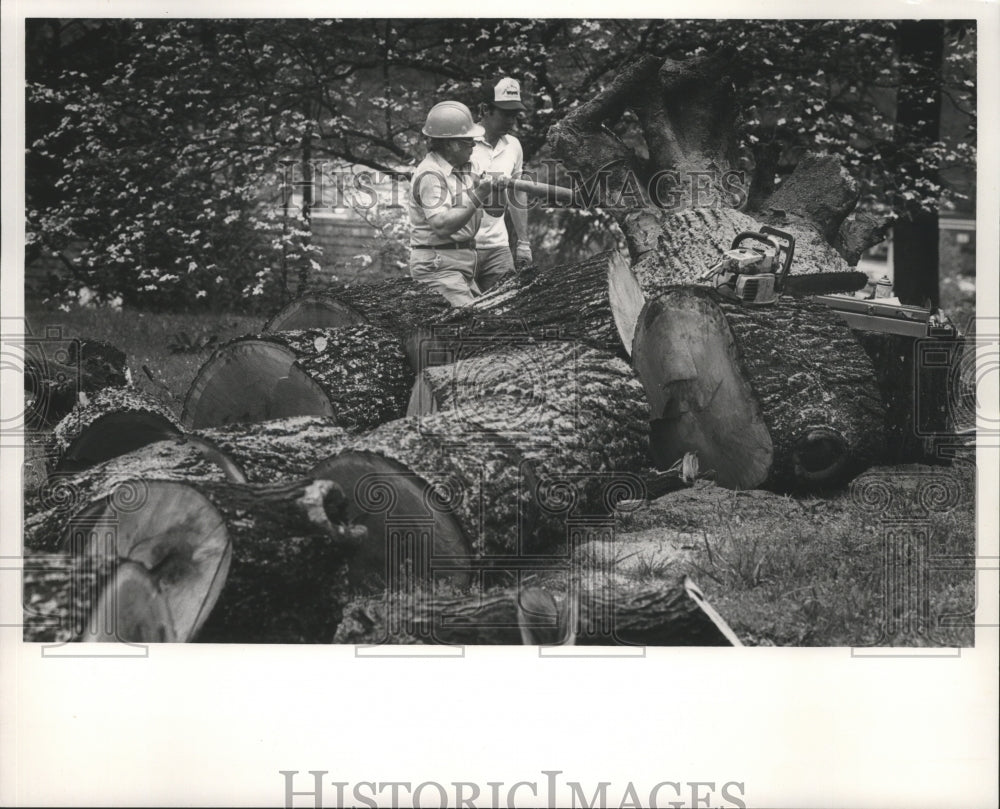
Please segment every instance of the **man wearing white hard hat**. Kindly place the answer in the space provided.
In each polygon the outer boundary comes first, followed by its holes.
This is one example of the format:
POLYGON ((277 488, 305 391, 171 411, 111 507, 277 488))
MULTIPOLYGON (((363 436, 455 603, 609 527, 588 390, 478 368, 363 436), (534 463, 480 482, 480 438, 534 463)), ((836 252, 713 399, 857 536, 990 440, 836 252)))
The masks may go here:
POLYGON ((469 160, 474 146, 474 138, 484 134, 484 128, 474 123, 469 107, 456 101, 443 101, 429 111, 422 133, 427 137, 428 153, 415 171, 411 183, 408 204, 411 232, 410 274, 415 280, 431 285, 456 307, 470 304, 481 293, 475 281, 477 264, 476 236, 483 214, 482 208, 496 188, 504 186, 502 181, 472 176, 469 160))
MULTIPOLYGON (((480 125, 485 132, 477 137, 472 156, 473 171, 478 175, 516 179, 521 176, 523 169, 523 151, 519 141, 511 132, 520 114, 526 109, 521 99, 520 86, 515 79, 506 77, 487 89, 480 111, 480 125)), ((516 239, 515 255, 511 255, 509 238, 502 209, 485 210, 476 238, 479 260, 476 278, 478 286, 484 291, 496 284, 507 272, 532 264, 532 257, 527 228, 527 204, 523 195, 513 191, 509 208, 516 239)))

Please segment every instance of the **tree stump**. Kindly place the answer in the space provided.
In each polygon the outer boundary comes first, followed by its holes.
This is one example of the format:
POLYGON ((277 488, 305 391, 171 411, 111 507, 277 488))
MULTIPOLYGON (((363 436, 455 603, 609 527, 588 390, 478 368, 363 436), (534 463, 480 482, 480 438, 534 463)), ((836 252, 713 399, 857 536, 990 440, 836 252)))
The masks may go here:
POLYGON ((200 430, 193 434, 216 446, 237 464, 245 476, 246 481, 253 483, 265 483, 287 478, 302 477, 323 460, 339 452, 353 435, 330 418, 311 416, 300 416, 255 423, 239 423, 200 430))
POLYGON ((702 470, 713 470, 720 485, 732 488, 775 488, 781 490, 804 490, 840 485, 883 455, 884 416, 871 364, 842 320, 821 304, 784 300, 763 308, 724 302, 713 290, 679 286, 646 305, 636 329, 633 361, 646 389, 652 421, 651 450, 656 464, 664 469, 688 452, 696 452, 702 470))
POLYGON ((333 328, 365 323, 381 327, 403 338, 418 327, 451 308, 447 300, 428 286, 407 277, 350 286, 338 285, 324 291, 305 295, 291 302, 274 315, 264 328, 264 332, 273 332, 319 328, 333 328))
POLYGON ((235 340, 218 349, 199 371, 186 397, 182 422, 190 430, 242 422, 256 422, 295 416, 320 416, 335 419, 337 423, 348 430, 364 430, 403 415, 413 378, 398 338, 383 329, 365 323, 336 329, 314 329, 271 333, 235 340))
MULTIPOLYGON (((527 602, 524 592, 506 591, 469 597, 437 597, 427 593, 361 599, 348 604, 334 642, 361 644, 406 643, 481 644, 522 644, 526 635, 541 634, 538 630, 556 628, 556 616, 527 602), (525 627, 535 631, 525 634, 525 627)), ((575 602, 575 609, 566 611, 574 625, 569 633, 576 645, 731 646, 736 636, 714 612, 705 610, 704 598, 692 583, 685 581, 673 587, 626 587, 575 590, 561 597, 575 602)))
POLYGON ((134 387, 117 387, 103 389, 86 398, 86 403, 80 402, 56 426, 51 435, 48 454, 51 471, 55 473, 72 473, 155 442, 180 435, 181 431, 172 413, 155 399, 134 387))
POLYGON ((96 340, 63 338, 60 329, 48 330, 45 337, 26 340, 24 386, 26 399, 25 426, 29 429, 37 429, 56 424, 77 405, 79 393, 92 393, 108 387, 124 386, 130 382, 125 353, 106 342, 96 340))
POLYGON ((143 496, 143 489, 133 482, 147 477, 179 481, 243 479, 238 467, 221 452, 211 447, 202 439, 180 437, 154 443, 104 462, 75 474, 52 475, 34 497, 25 502, 24 543, 26 548, 52 552, 62 546, 71 517, 93 500, 114 494, 124 503, 143 496))

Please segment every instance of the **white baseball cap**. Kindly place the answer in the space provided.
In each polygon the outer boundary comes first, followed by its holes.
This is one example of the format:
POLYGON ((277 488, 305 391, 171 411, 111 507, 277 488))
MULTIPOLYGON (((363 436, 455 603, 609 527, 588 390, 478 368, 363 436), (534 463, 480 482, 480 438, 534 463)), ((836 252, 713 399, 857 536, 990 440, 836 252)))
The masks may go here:
POLYGON ((527 110, 521 100, 520 88, 519 81, 508 77, 500 80, 494 87, 494 99, 493 103, 496 108, 507 110, 527 110))

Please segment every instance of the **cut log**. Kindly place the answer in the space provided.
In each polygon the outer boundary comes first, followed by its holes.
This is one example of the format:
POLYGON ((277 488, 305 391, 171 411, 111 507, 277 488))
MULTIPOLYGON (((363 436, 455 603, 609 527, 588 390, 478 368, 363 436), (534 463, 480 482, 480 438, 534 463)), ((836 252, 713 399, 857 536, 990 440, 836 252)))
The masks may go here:
POLYGON ((26 398, 25 426, 29 429, 36 429, 56 424, 77 404, 80 392, 91 393, 109 387, 125 386, 129 381, 126 354, 106 342, 96 340, 62 338, 60 329, 56 329, 54 333, 25 342, 24 386, 26 398))
POLYGON ((89 526, 115 525, 115 555, 141 564, 153 575, 167 600, 179 634, 207 642, 282 643, 331 641, 344 595, 344 563, 363 538, 362 532, 330 521, 340 519, 345 500, 339 489, 331 481, 299 479, 278 484, 262 485, 208 482, 139 481, 147 494, 142 502, 124 510, 108 497, 94 502, 72 520, 71 535, 101 536, 89 526))
POLYGON ((609 251, 579 262, 540 270, 532 268, 513 275, 466 307, 448 310, 436 318, 419 324, 406 339, 406 351, 414 370, 455 361, 464 356, 531 339, 569 339, 624 356, 625 347, 615 308, 633 306, 630 289, 618 289, 618 280, 628 269, 627 259, 616 251, 609 251))
MULTIPOLYGON (((523 620, 533 618, 538 629, 549 627, 554 617, 527 604, 517 590, 461 598, 435 597, 429 594, 401 595, 361 599, 349 604, 335 636, 336 643, 370 644, 401 643, 468 644, 521 644, 523 620)), ((731 646, 735 637, 718 616, 703 609, 704 597, 683 582, 673 587, 602 588, 575 592, 563 597, 577 600, 575 636, 575 645, 731 646)))
POLYGON ((952 432, 951 418, 957 386, 952 370, 959 367, 965 342, 959 337, 933 339, 858 330, 852 332, 872 361, 886 416, 884 427, 886 453, 883 460, 887 463, 907 463, 935 459, 938 440, 952 432))
POLYGON ((333 328, 365 323, 384 328, 402 338, 418 327, 451 308, 447 300, 428 286, 408 278, 396 278, 375 283, 346 286, 339 285, 326 290, 301 297, 291 302, 274 315, 264 328, 264 332, 273 332, 319 328, 333 328))
POLYGON ((134 387, 117 387, 103 389, 86 398, 86 403, 80 402, 56 426, 52 433, 48 452, 51 470, 55 473, 75 472, 157 441, 180 435, 181 431, 171 411, 149 395, 134 387))
POLYGON ((313 416, 300 416, 255 423, 240 423, 200 430, 193 434, 216 446, 236 463, 250 483, 265 483, 284 478, 303 477, 320 462, 340 451, 353 435, 331 419, 313 416))
POLYGON ((625 362, 607 353, 571 343, 547 343, 519 349, 507 349, 425 372, 434 377, 453 376, 448 395, 404 420, 389 423, 351 442, 342 453, 319 466, 313 474, 338 481, 355 504, 350 518, 367 526, 371 538, 365 570, 373 575, 398 575, 386 561, 392 550, 388 539, 404 525, 414 534, 423 529, 424 542, 415 559, 425 580, 429 567, 463 584, 465 576, 450 570, 471 556, 507 564, 519 557, 544 555, 565 542, 574 522, 609 513, 619 499, 638 499, 644 496, 643 475, 647 467, 647 409, 641 385, 625 362), (377 497, 363 488, 378 489, 377 497))
POLYGON ((132 562, 112 560, 98 564, 90 557, 73 557, 66 554, 33 554, 26 557, 24 571, 24 620, 23 639, 27 642, 61 643, 72 642, 125 642, 132 643, 173 642, 178 640, 166 598, 160 592, 154 579, 143 566, 132 562))
POLYGON ((25 547, 43 551, 53 551, 61 546, 71 517, 93 500, 114 494, 124 503, 144 497, 144 489, 133 482, 146 477, 182 481, 242 479, 241 474, 233 461, 202 439, 179 437, 155 443, 117 457, 75 474, 52 475, 31 500, 25 501, 24 540, 25 547))
POLYGON ((404 414, 413 376, 397 336, 374 326, 362 324, 334 329, 315 329, 269 333, 253 338, 241 338, 218 349, 198 373, 187 394, 182 421, 189 430, 241 422, 256 422, 295 416, 321 416, 333 419, 348 430, 365 430, 404 414))
POLYGON ((821 304, 785 298, 773 306, 755 307, 724 302, 712 290, 679 286, 646 305, 639 320, 634 343, 634 365, 648 395, 652 423, 651 452, 659 468, 669 467, 687 452, 696 452, 702 470, 713 470, 720 485, 741 489, 763 487, 785 490, 806 490, 840 485, 882 456, 884 415, 871 362, 840 318, 821 304))

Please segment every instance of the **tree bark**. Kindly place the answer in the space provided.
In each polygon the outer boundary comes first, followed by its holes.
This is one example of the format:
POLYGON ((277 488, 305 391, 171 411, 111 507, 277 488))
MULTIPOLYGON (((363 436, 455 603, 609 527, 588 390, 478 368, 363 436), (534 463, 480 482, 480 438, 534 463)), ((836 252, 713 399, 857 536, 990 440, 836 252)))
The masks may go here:
POLYGON ((871 362, 840 318, 821 304, 784 299, 771 306, 753 307, 723 301, 713 290, 679 286, 646 305, 636 330, 634 363, 649 400, 652 421, 651 450, 657 465, 664 469, 688 452, 696 452, 702 470, 714 470, 719 484, 731 488, 764 487, 798 491, 839 485, 883 455, 884 415, 871 362))
POLYGON ((200 430, 193 434, 216 446, 236 463, 245 477, 247 483, 265 483, 277 480, 304 476, 321 461, 339 452, 351 437, 351 433, 331 419, 312 416, 301 416, 255 423, 240 423, 200 430))
POLYGON ((154 443, 74 474, 51 476, 34 497, 25 501, 24 544, 26 548, 49 552, 59 550, 66 539, 69 520, 93 500, 111 496, 116 502, 129 503, 143 496, 142 479, 147 477, 165 480, 185 481, 212 480, 219 481, 239 475, 232 461, 219 452, 206 452, 204 442, 181 437, 154 443))
POLYGON ((616 287, 616 279, 628 268, 625 258, 613 250, 575 263, 544 269, 531 268, 516 274, 466 307, 448 310, 412 331, 406 342, 407 354, 415 371, 437 364, 444 364, 479 351, 492 350, 502 345, 534 339, 572 339, 596 348, 623 356, 623 336, 619 330, 616 310, 633 304, 622 297, 629 293, 616 287))
MULTIPOLYGON (((450 393, 437 400, 438 412, 418 407, 410 418, 386 424, 350 443, 342 453, 319 466, 312 474, 339 482, 356 505, 350 517, 364 524, 372 537, 389 538, 400 525, 416 535, 422 529, 426 547, 416 554, 425 576, 432 555, 495 560, 498 565, 525 556, 547 555, 553 547, 567 544, 574 524, 596 517, 606 517, 619 499, 640 499, 644 494, 643 477, 648 468, 647 409, 640 384, 624 361, 600 351, 570 343, 542 344, 521 349, 507 349, 428 371, 435 376, 454 375, 450 393), (382 487, 377 498, 365 487, 382 487)), ((368 568, 385 576, 387 551, 374 542, 368 568)), ((446 564, 434 562, 444 575, 464 584, 468 577, 448 572, 446 564)))
POLYGON ((75 472, 154 442, 180 435, 181 430, 170 410, 163 406, 156 400, 135 387, 116 387, 103 389, 88 397, 86 405, 81 401, 56 426, 51 435, 48 453, 50 468, 54 473, 75 472))
POLYGON ((336 285, 322 292, 309 294, 296 299, 278 311, 264 327, 264 332, 272 332, 320 328, 333 328, 366 323, 383 328, 403 338, 416 328, 452 308, 446 299, 426 285, 408 278, 397 278, 373 283, 348 286, 336 285))
MULTIPOLYGON (((516 590, 461 598, 436 597, 429 593, 358 600, 347 606, 335 637, 337 643, 371 644, 420 643, 451 644, 522 644, 525 625, 545 629, 553 625, 552 617, 529 608, 516 590)), ((573 591, 561 598, 575 601, 572 637, 576 645, 728 646, 733 643, 683 584, 670 587, 620 587, 573 591)))
POLYGON ((217 350, 200 370, 187 395, 182 421, 189 430, 241 422, 255 422, 291 416, 321 416, 331 418, 347 430, 364 430, 403 415, 413 378, 399 339, 386 330, 365 324, 336 328, 266 333, 258 337, 238 339, 217 350))

